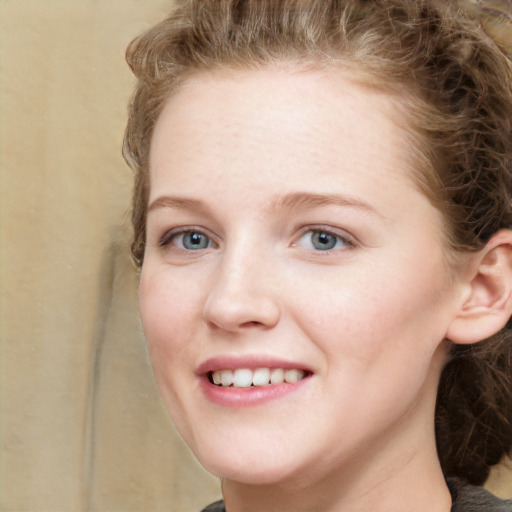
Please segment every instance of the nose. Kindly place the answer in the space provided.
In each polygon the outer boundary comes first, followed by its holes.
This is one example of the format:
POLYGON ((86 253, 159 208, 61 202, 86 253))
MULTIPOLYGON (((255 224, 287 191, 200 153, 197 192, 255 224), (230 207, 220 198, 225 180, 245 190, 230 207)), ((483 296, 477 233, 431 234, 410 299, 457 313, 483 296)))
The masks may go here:
POLYGON ((281 313, 275 285, 275 277, 272 273, 273 265, 265 265, 263 258, 247 257, 240 256, 231 258, 224 257, 218 268, 210 290, 205 302, 203 314, 206 321, 220 329, 233 332, 250 328, 257 328, 264 329, 273 327, 278 323, 281 313))

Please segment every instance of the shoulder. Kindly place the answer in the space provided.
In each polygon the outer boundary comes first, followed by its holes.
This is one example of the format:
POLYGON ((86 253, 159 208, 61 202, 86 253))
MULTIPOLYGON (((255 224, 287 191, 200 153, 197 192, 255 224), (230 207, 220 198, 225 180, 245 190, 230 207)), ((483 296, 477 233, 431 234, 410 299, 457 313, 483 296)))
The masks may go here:
POLYGON ((213 503, 209 505, 200 512, 226 512, 224 505, 224 503, 222 500, 213 503))
POLYGON ((512 500, 501 500, 486 490, 481 487, 466 485, 455 479, 449 479, 448 484, 453 497, 454 502, 452 512, 512 512, 512 500))

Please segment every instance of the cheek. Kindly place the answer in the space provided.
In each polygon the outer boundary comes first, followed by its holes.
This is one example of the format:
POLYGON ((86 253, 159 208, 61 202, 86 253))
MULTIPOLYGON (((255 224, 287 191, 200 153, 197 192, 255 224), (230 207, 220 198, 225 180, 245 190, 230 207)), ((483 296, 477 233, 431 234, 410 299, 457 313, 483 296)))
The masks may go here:
POLYGON ((356 359, 364 363, 379 357, 395 357, 397 349, 405 358, 406 352, 430 356, 444 337, 450 318, 449 296, 441 291, 447 287, 444 274, 435 263, 419 274, 415 268, 408 272, 406 266, 386 264, 381 270, 375 265, 372 270, 357 273, 357 277, 348 271, 344 276, 332 276, 327 287, 316 284, 314 279, 309 285, 309 292, 295 309, 303 314, 296 317, 305 329, 315 330, 313 336, 322 343, 334 358, 356 359))
POLYGON ((144 332, 156 378, 159 380, 159 373, 167 373, 161 367, 167 364, 171 364, 182 357, 183 348, 187 346, 189 341, 193 336, 193 328, 196 323, 196 310, 191 306, 196 302, 189 286, 185 287, 174 282, 163 273, 158 274, 147 271, 143 268, 141 275, 139 287, 139 307, 144 332))
POLYGON ((181 292, 178 285, 164 273, 152 273, 142 270, 139 288, 139 306, 146 341, 155 379, 165 404, 180 432, 187 432, 184 412, 188 406, 188 392, 193 389, 193 382, 195 378, 191 349, 194 345, 193 341, 197 336, 197 309, 191 306, 197 302, 195 296, 190 293, 194 288, 185 287, 186 294, 181 292), (184 388, 190 390, 184 393, 184 388))

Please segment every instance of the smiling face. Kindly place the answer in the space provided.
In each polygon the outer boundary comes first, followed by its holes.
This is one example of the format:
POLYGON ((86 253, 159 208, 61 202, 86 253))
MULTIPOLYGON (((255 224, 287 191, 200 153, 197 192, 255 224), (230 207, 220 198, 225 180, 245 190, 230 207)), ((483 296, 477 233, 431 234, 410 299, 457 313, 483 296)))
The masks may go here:
POLYGON ((364 465, 376 467, 379 458, 398 466, 417 458, 435 457, 433 422, 437 382, 445 357, 442 341, 461 300, 456 274, 448 268, 441 232, 441 216, 406 173, 407 141, 392 121, 393 101, 388 97, 347 81, 337 72, 328 73, 282 69, 195 75, 169 100, 156 125, 150 155, 150 190, 146 252, 140 280, 140 309, 156 381, 180 433, 206 468, 225 479, 253 483, 320 480, 329 474, 364 465))

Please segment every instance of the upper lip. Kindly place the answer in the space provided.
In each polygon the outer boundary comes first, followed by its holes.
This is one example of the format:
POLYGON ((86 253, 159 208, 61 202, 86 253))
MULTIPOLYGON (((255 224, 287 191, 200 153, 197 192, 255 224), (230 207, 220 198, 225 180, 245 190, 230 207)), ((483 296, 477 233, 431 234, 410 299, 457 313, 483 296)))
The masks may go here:
POLYGON ((220 355, 209 358, 199 364, 196 370, 196 375, 201 375, 220 370, 225 370, 229 369, 234 370, 240 368, 252 369, 263 368, 300 369, 312 373, 310 368, 302 363, 279 358, 262 355, 240 356, 242 355, 220 355))

